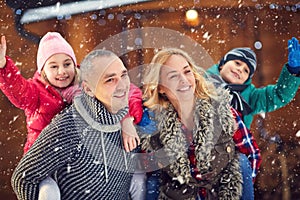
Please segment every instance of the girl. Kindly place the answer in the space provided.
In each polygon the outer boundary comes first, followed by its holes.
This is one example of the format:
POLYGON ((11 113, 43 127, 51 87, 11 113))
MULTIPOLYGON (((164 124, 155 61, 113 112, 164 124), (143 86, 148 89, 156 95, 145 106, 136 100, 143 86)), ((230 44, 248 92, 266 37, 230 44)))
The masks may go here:
MULTIPOLYGON (((37 70, 33 77, 27 80, 23 77, 13 62, 10 57, 6 56, 6 41, 4 36, 1 37, 0 56, 0 88, 12 103, 17 107, 25 111, 27 126, 27 140, 24 146, 24 154, 28 151, 38 137, 41 132, 51 121, 54 116, 64 109, 67 105, 71 104, 73 97, 80 92, 78 81, 76 58, 73 50, 69 43, 57 32, 49 32, 44 35, 39 44, 37 55, 37 70)), ((60 199, 60 193, 56 183, 49 177, 40 183, 40 194, 39 199, 60 199)))
POLYGON ((76 64, 76 58, 73 49, 65 39, 58 32, 49 32, 40 41, 37 54, 37 70, 33 77, 27 80, 21 75, 18 69, 13 62, 6 54, 6 43, 4 35, 1 39, 0 58, 0 88, 8 98, 15 106, 24 110, 25 111, 27 126, 27 140, 24 147, 24 154, 28 151, 40 133, 50 122, 52 118, 69 104, 70 104, 74 96, 80 91, 78 84, 76 64))

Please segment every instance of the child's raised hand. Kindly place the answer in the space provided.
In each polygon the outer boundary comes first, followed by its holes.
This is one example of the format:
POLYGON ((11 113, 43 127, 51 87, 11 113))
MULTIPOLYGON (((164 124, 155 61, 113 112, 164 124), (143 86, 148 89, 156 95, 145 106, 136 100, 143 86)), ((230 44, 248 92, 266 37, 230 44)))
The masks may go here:
POLYGON ((6 41, 5 36, 3 36, 1 37, 0 52, 0 68, 4 68, 6 64, 6 60, 5 58, 7 45, 6 47, 6 41))
POLYGON ((135 127, 133 123, 133 117, 126 117, 121 121, 122 127, 122 132, 123 144, 126 152, 129 152, 136 148, 140 143, 140 139, 136 131, 135 127))
POLYGON ((300 71, 300 47, 299 42, 294 36, 292 39, 288 40, 288 50, 289 54, 288 57, 288 68, 290 72, 294 74, 298 74, 300 71))

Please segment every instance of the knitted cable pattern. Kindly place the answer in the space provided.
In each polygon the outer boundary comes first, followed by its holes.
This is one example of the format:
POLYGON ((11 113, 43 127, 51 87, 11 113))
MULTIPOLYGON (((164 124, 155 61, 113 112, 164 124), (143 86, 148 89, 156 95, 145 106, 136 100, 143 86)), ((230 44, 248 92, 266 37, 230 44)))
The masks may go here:
POLYGON ((61 191, 61 198, 65 200, 108 199, 128 199, 129 190, 133 168, 133 161, 128 153, 123 150, 120 127, 117 128, 121 118, 127 113, 127 108, 114 115, 108 112, 102 104, 94 98, 86 95, 76 97, 74 105, 65 110, 53 120, 50 125, 46 127, 27 154, 22 159, 13 174, 12 179, 12 186, 17 195, 18 199, 25 200, 33 200, 38 198, 39 183, 47 177, 50 176, 55 179, 61 191), (84 114, 90 116, 86 119, 81 115, 84 114), (100 125, 95 128, 90 123, 100 125), (114 128, 109 129, 110 126, 114 128))

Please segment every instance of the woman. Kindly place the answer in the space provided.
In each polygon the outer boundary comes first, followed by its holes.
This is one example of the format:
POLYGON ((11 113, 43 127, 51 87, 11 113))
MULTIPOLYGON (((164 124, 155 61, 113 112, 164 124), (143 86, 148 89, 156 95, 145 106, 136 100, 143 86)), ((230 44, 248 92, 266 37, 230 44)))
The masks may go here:
POLYGON ((158 52, 152 60, 151 65, 147 70, 144 80, 144 96, 145 100, 144 105, 149 109, 155 113, 155 120, 157 123, 157 134, 145 138, 142 143, 142 148, 148 151, 152 151, 158 167, 161 168, 160 199, 201 199, 218 197, 220 199, 239 199, 241 194, 242 181, 237 154, 234 149, 234 142, 232 138, 234 131, 234 119, 230 109, 228 96, 227 92, 221 89, 217 90, 205 80, 201 73, 203 73, 193 62, 191 58, 184 52, 178 49, 165 49, 158 52))

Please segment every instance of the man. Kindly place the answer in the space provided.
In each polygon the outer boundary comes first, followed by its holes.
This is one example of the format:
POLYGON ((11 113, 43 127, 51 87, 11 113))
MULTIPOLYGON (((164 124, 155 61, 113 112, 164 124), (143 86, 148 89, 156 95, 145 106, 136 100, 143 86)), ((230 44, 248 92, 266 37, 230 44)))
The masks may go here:
POLYGON ((94 50, 85 57, 80 66, 81 72, 80 76, 83 90, 82 94, 74 99, 74 104, 55 117, 53 121, 43 131, 29 151, 21 160, 13 174, 12 179, 12 186, 19 199, 27 199, 31 200, 38 199, 39 183, 50 175, 57 182, 61 195, 61 199, 128 199, 129 188, 131 180, 133 167, 133 161, 130 157, 130 153, 126 153, 122 145, 120 120, 128 113, 128 97, 130 82, 127 71, 122 62, 116 55, 109 51, 103 50, 94 50))

